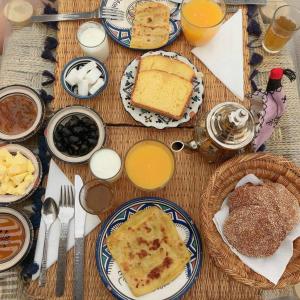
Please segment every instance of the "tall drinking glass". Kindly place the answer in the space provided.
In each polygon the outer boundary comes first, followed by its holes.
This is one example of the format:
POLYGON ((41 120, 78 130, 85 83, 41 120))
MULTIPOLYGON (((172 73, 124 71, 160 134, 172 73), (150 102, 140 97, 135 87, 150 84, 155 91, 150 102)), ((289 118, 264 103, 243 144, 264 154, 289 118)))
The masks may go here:
POLYGON ((82 24, 79 28, 77 32, 77 38, 81 48, 86 56, 90 56, 95 58, 101 61, 101 62, 105 62, 109 55, 109 47, 107 35, 104 28, 100 23, 94 22, 87 22, 82 24))
POLYGON ((266 32, 264 39, 262 43, 264 50, 270 53, 278 53, 286 44, 290 40, 292 36, 300 27, 300 9, 294 6, 289 5, 285 5, 280 7, 276 10, 274 14, 273 19, 266 32))
POLYGON ((224 20, 226 13, 226 6, 224 0, 183 0, 183 3, 181 7, 181 23, 183 32, 185 37, 190 44, 194 46, 200 46, 205 44, 211 40, 219 30, 220 26, 224 20))

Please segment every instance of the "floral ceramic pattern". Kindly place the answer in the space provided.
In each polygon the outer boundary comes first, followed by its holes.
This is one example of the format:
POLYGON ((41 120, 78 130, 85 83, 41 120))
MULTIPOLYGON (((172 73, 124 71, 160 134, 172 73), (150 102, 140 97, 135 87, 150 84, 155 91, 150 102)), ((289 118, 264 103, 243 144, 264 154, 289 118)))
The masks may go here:
POLYGON ((168 300, 179 299, 192 285, 198 276, 202 265, 202 246, 200 237, 197 229, 188 214, 174 203, 164 199, 153 197, 146 197, 132 200, 122 205, 103 225, 97 241, 96 250, 96 260, 98 271, 102 280, 105 285, 118 299, 127 300, 137 299, 142 300, 154 300, 152 299, 168 300), (166 213, 170 215, 181 237, 191 254, 191 258, 184 271, 173 281, 167 285, 153 292, 137 298, 133 296, 118 266, 112 257, 107 247, 106 238, 133 214, 150 206, 156 206, 160 208, 166 213))
MULTIPOLYGON (((133 21, 134 13, 134 9, 137 3, 145 0, 103 0, 101 3, 101 7, 113 7, 125 12, 125 20, 122 21, 105 19, 103 21, 106 31, 112 39, 121 45, 125 47, 130 48, 131 35, 131 30, 133 21)), ((169 39, 167 45, 175 41, 178 36, 180 35, 181 29, 180 21, 178 16, 180 12, 179 4, 173 3, 167 0, 155 0, 167 5, 170 9, 170 30, 169 39)))
POLYGON ((136 59, 129 63, 129 64, 125 70, 122 79, 121 78, 120 94, 123 105, 126 111, 137 121, 141 123, 147 127, 154 127, 158 129, 162 129, 168 127, 176 127, 184 123, 189 121, 198 111, 203 99, 203 92, 204 90, 202 77, 203 77, 202 73, 198 72, 197 68, 186 58, 174 52, 156 51, 154 52, 149 52, 145 53, 142 57, 152 55, 161 55, 173 58, 181 61, 192 67, 195 72, 196 77, 193 81, 193 85, 194 87, 190 102, 184 114, 182 119, 178 120, 171 119, 167 117, 159 115, 159 114, 135 107, 131 105, 131 96, 133 89, 137 72, 139 61, 139 59, 136 59))

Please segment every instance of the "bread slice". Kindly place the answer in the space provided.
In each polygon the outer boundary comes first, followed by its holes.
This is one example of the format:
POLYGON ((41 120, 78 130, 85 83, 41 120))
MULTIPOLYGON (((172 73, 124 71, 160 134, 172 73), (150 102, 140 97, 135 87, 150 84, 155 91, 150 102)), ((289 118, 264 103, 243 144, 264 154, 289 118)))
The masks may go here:
POLYGON ((176 120, 181 119, 183 115, 192 93, 193 87, 192 83, 176 75, 162 71, 154 70, 145 71, 139 72, 132 96, 131 101, 134 106, 152 111, 176 120))
POLYGON ((140 49, 153 49, 158 48, 164 45, 168 42, 169 36, 169 24, 170 12, 169 8, 165 5, 160 3, 147 1, 149 2, 138 3, 136 6, 134 17, 133 25, 131 33, 131 40, 130 47, 140 49))
POLYGON ((184 63, 176 59, 171 58, 160 55, 154 55, 150 56, 142 57, 140 62, 139 69, 140 71, 157 70, 164 71, 181 77, 191 82, 195 76, 195 72, 194 71, 191 67, 184 63))

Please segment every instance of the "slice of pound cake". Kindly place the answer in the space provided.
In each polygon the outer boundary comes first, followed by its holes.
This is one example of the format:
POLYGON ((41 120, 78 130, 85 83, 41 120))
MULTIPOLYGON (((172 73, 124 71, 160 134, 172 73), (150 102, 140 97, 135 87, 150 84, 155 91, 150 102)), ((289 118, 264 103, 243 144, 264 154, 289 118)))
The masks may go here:
POLYGON ((168 42, 169 36, 169 27, 170 9, 165 5, 157 2, 153 2, 147 1, 148 2, 139 3, 136 5, 133 23, 133 26, 131 32, 131 38, 130 47, 140 49, 153 49, 158 48, 164 45, 168 42))
POLYGON ((192 83, 176 75, 167 72, 156 70, 151 70, 147 71, 140 71, 137 78, 132 96, 131 101, 134 106, 152 111, 177 120, 181 119, 183 115, 192 93, 193 87, 192 83))
POLYGON ((142 57, 140 63, 139 67, 139 71, 158 70, 167 72, 181 77, 189 81, 192 81, 195 76, 195 72, 194 71, 191 67, 184 63, 176 59, 171 58, 160 55, 152 55, 150 56, 142 57))

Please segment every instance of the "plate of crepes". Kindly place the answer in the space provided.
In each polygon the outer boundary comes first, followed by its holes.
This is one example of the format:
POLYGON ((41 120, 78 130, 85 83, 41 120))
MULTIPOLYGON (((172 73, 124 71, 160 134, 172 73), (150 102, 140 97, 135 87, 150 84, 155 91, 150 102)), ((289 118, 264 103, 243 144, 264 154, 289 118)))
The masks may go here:
POLYGON ((121 21, 115 20, 104 19, 103 24, 112 39, 123 46, 133 49, 137 49, 148 50, 160 48, 173 42, 180 35, 181 27, 178 15, 180 11, 179 5, 166 0, 153 1, 129 0, 121 0, 117 1, 111 0, 105 0, 101 2, 101 8, 106 7, 112 7, 125 12, 125 19, 121 21))
POLYGON ((150 300, 157 299, 164 300, 179 299, 192 285, 199 274, 202 263, 202 243, 197 229, 188 214, 174 203, 164 199, 153 197, 133 199, 122 205, 103 225, 97 241, 96 250, 96 261, 99 274, 106 287, 119 299, 126 300, 133 299, 150 300))
POLYGON ((8 144, 0 146, 0 206, 9 205, 22 201, 29 197, 37 188, 41 180, 41 164, 39 158, 31 151, 25 147, 17 144, 8 144))
POLYGON ((121 79, 120 94, 123 105, 126 111, 137 121, 148 127, 154 127, 158 129, 162 129, 168 127, 176 127, 183 123, 187 122, 196 115, 202 102, 204 89, 203 85, 202 74, 188 59, 174 52, 158 51, 153 52, 149 52, 135 59, 127 66, 121 79))

